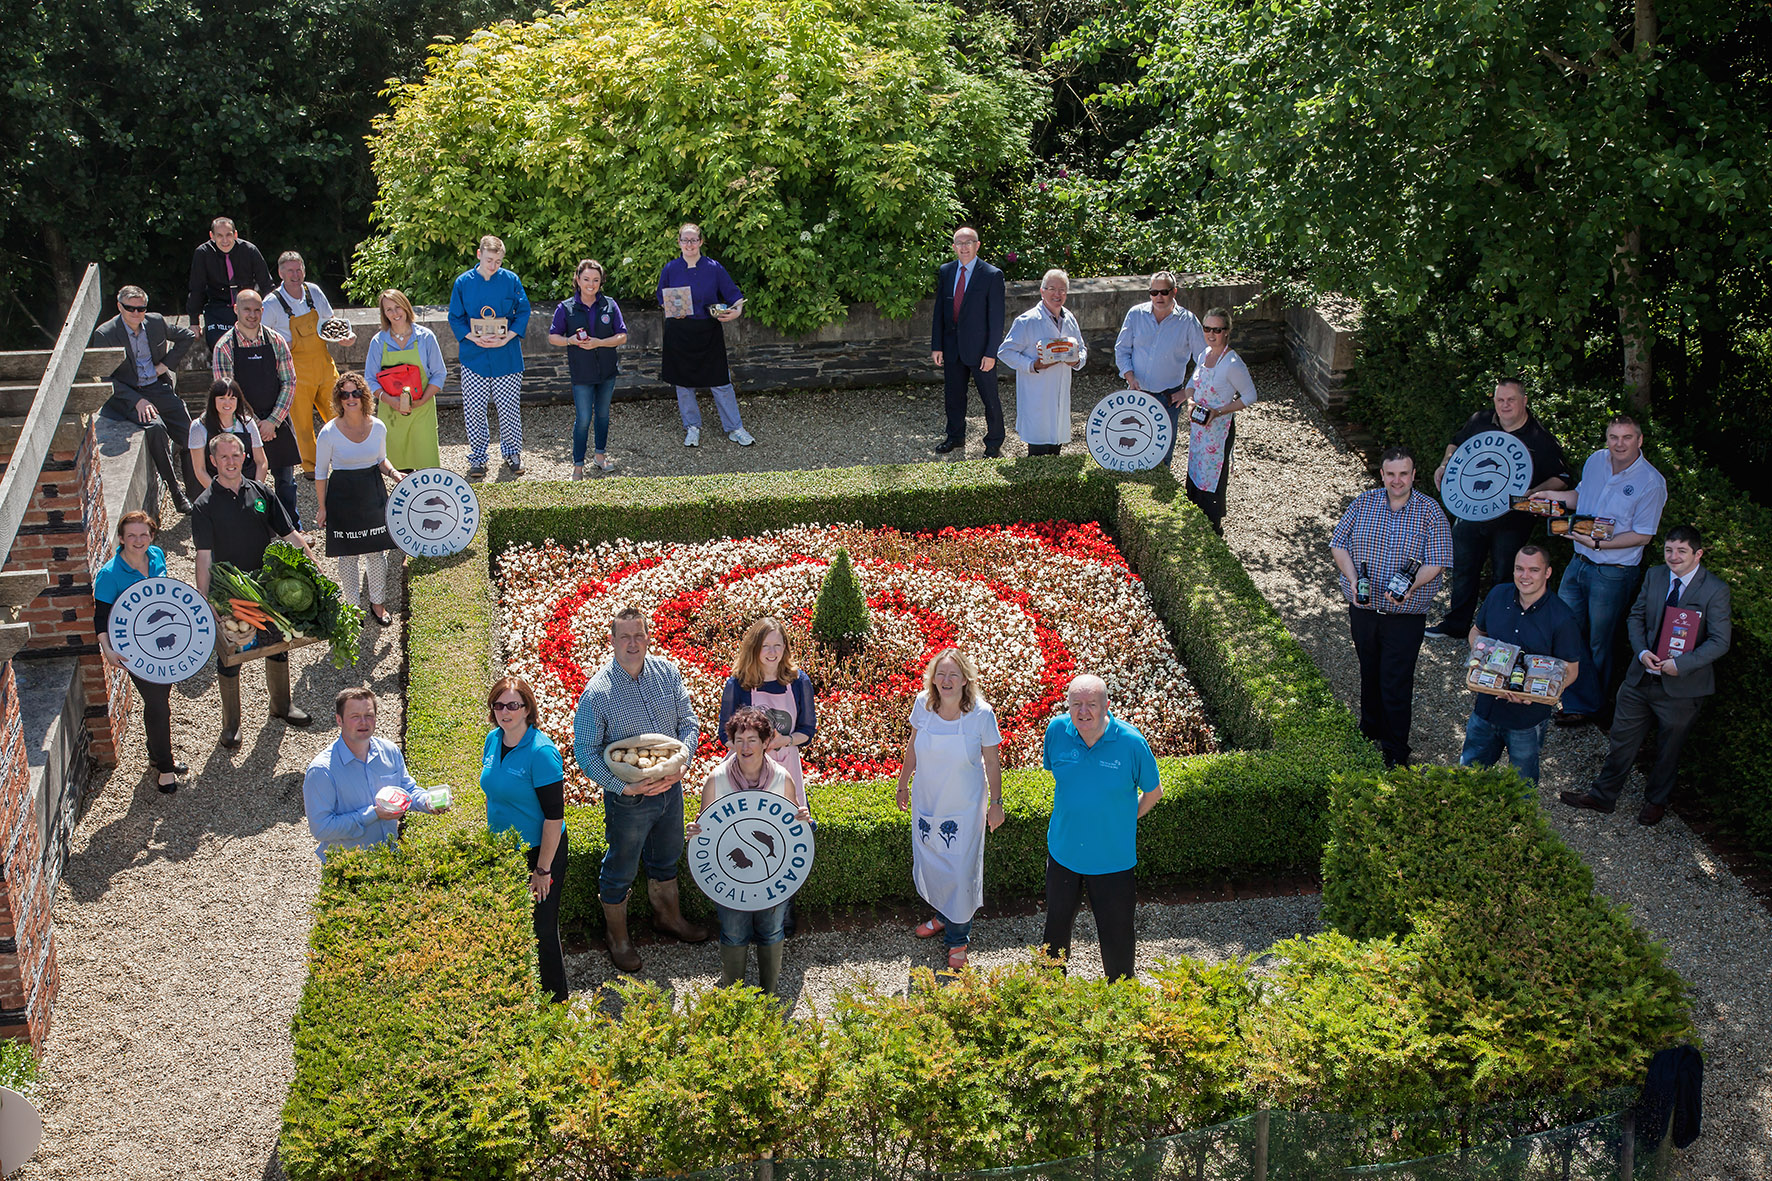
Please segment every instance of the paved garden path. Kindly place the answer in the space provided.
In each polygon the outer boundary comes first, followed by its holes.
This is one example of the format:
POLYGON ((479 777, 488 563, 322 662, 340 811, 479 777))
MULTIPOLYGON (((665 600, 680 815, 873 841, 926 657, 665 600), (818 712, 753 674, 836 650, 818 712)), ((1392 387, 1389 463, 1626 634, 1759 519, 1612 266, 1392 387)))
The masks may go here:
MULTIPOLYGON (((220 718, 209 673, 174 694, 174 739, 198 780, 172 798, 154 792, 137 733, 130 736, 122 763, 102 780, 77 834, 55 915, 63 985, 38 1094, 47 1121, 45 1144, 21 1178, 248 1180, 277 1175, 272 1159, 283 1097, 292 1071, 288 1025, 303 980, 308 911, 319 876, 301 813, 300 770, 333 736, 329 702, 339 686, 366 681, 384 693, 383 733, 399 729, 400 624, 386 634, 371 628, 359 668, 337 673, 314 648, 295 654, 296 699, 320 717, 306 733, 266 723, 260 670, 246 672, 244 749, 233 755, 212 749, 220 718)), ((1772 1101, 1767 1040, 1772 933, 1765 914, 1674 818, 1655 830, 1639 830, 1623 812, 1613 818, 1555 816, 1561 829, 1592 863, 1601 885, 1668 943, 1672 964, 1692 981, 1710 1061, 1707 1132, 1687 1161, 1692 1178, 1760 1178, 1772 1174, 1767 1123, 1772 1101)), ((1364 483, 1357 457, 1338 447, 1277 365, 1256 367, 1265 400, 1240 427, 1240 466, 1232 481, 1230 542, 1347 699, 1355 697, 1354 667, 1323 544, 1336 513, 1364 483)), ((671 401, 617 404, 611 451, 628 475, 775 469, 926 460, 941 434, 940 390, 923 388, 741 398, 757 447, 741 449, 713 431, 700 449, 684 450, 671 401)), ((1278 936, 1316 929, 1316 899, 1288 897, 1243 904, 1140 908, 1145 968, 1160 954, 1228 955, 1257 950, 1278 936)), ((854 973, 890 987, 931 954, 895 927, 870 934, 826 933, 795 940, 786 975, 806 1003, 854 973)), ((1453 689, 1451 655, 1433 651, 1424 660, 1417 742, 1425 757, 1453 758, 1467 702, 1453 689)), ((570 409, 553 407, 527 415, 529 479, 568 475, 570 409)), ((1547 796, 1598 762, 1599 739, 1556 735, 1547 762, 1547 796)), ((711 974, 712 950, 647 948, 657 978, 684 984, 711 974)), ((980 934, 987 963, 1035 937, 1035 918, 988 919, 980 934)), ((190 574, 189 526, 180 521, 162 537, 174 573, 190 574)), ((445 464, 462 468, 466 452, 459 417, 445 411, 445 464)), ((575 986, 590 987, 606 972, 600 955, 579 955, 571 963, 575 986)), ((1085 379, 1075 404, 1079 420, 1107 380, 1085 379)), ((1078 959, 1096 954, 1087 917, 1079 922, 1078 959)), ((982 420, 973 418, 967 454, 981 455, 982 420)))

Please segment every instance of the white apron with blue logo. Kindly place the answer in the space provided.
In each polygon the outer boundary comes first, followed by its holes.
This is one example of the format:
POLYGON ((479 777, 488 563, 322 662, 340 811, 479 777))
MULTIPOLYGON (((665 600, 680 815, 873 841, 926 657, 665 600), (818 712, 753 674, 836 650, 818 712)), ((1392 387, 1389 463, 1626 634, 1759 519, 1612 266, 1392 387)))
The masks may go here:
POLYGON ((916 764, 912 786, 913 881, 921 897, 951 922, 967 923, 981 906, 987 787, 978 737, 964 730, 954 734, 933 734, 920 726, 914 735, 916 764))

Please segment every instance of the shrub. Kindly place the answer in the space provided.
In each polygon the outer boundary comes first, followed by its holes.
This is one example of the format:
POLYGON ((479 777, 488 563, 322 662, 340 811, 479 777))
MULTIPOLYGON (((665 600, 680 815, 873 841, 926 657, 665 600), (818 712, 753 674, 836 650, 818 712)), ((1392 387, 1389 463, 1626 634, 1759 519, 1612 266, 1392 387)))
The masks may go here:
POLYGON ((434 46, 425 81, 393 91, 393 110, 372 137, 380 234, 359 248, 351 290, 365 299, 385 284, 404 287, 416 300, 442 300, 484 232, 506 237, 511 265, 540 291, 567 294, 573 263, 588 254, 606 262, 613 294, 651 301, 659 269, 672 255, 679 222, 701 223, 709 252, 731 270, 757 320, 795 334, 841 319, 849 303, 876 302, 888 315, 905 315, 926 292, 954 222, 963 215, 956 184, 1026 163, 1031 127, 1048 105, 1041 86, 997 51, 1006 32, 1000 17, 968 17, 950 5, 883 0, 841 5, 824 0, 645 0, 637 4, 584 0, 526 24, 484 28, 459 45, 434 46))
POLYGON ((34 1087, 38 1072, 38 1061, 29 1042, 9 1038, 0 1041, 0 1085, 29 1096, 34 1087))
POLYGON ((827 645, 843 649, 862 642, 871 631, 871 619, 864 594, 846 548, 839 548, 835 558, 828 567, 816 600, 811 626, 813 636, 827 645))

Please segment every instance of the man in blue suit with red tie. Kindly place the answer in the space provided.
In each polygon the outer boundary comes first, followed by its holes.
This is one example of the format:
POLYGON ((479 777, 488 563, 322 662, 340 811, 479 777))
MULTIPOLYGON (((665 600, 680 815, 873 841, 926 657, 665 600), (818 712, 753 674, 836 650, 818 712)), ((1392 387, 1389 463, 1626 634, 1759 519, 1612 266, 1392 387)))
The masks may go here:
POLYGON ((1006 434, 996 374, 997 350, 1004 337, 1005 289, 1002 271, 978 258, 980 236, 971 226, 962 226, 954 233, 953 248, 957 259, 940 267, 932 318, 932 363, 944 367, 946 436, 934 451, 945 454, 964 447, 968 379, 975 383, 985 410, 986 430, 984 441, 986 457, 999 457, 1006 434))

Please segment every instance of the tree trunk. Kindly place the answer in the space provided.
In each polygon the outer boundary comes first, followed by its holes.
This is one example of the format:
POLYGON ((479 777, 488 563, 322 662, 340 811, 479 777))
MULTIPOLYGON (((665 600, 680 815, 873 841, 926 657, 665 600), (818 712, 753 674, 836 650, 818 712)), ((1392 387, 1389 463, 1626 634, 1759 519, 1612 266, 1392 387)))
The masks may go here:
POLYGON ((1613 273, 1615 299, 1617 303, 1623 355, 1623 378, 1633 409, 1646 414, 1651 409, 1653 369, 1647 302, 1642 287, 1641 228, 1633 226, 1626 233, 1617 250, 1613 273))
POLYGON ((52 277, 57 305, 53 318, 57 322, 63 320, 77 293, 81 274, 76 271, 65 237, 56 226, 46 224, 42 228, 42 236, 52 277))

